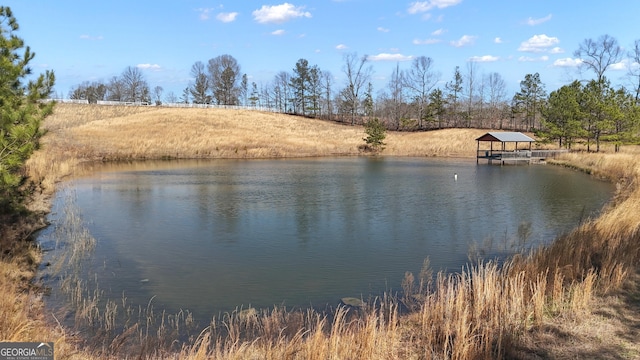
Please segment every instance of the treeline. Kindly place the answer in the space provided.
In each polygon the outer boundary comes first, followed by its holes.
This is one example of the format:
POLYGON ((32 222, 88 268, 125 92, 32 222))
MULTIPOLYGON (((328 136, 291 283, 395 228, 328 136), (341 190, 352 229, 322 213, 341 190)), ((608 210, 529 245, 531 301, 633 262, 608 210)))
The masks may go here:
POLYGON ((600 150, 601 141, 613 143, 617 152, 623 144, 638 143, 640 127, 640 107, 637 99, 623 88, 614 89, 605 77, 601 80, 592 80, 585 84, 575 81, 551 93, 546 104, 541 111, 543 119, 543 127, 539 134, 550 140, 557 140, 559 146, 569 148, 578 141, 585 140, 588 152, 594 145, 596 152, 600 150))
POLYGON ((129 66, 124 70, 120 76, 114 76, 106 82, 100 81, 86 81, 72 88, 69 93, 69 98, 76 100, 86 100, 90 103, 97 103, 97 101, 114 101, 144 103, 152 103, 152 96, 160 104, 162 95, 162 87, 156 86, 152 95, 149 85, 142 72, 139 68, 129 66))
POLYGON ((298 60, 291 71, 281 71, 267 84, 249 83, 247 75, 242 73, 238 62, 232 55, 222 55, 204 62, 196 61, 191 68, 192 80, 179 96, 171 92, 163 97, 163 89, 157 85, 151 92, 139 69, 128 67, 120 76, 114 77, 107 82, 85 82, 73 88, 68 96, 72 99, 103 100, 156 103, 169 102, 266 107, 283 112, 355 124, 360 124, 374 118, 380 119, 387 129, 406 131, 425 130, 456 127, 468 127, 528 131, 534 131, 551 140, 557 140, 561 146, 569 146, 585 138, 589 147, 593 140, 598 150, 599 140, 614 141, 620 144, 637 141, 638 135, 638 108, 640 91, 640 40, 636 41, 632 50, 627 53, 628 79, 632 85, 630 90, 624 87, 614 89, 604 75, 612 65, 619 64, 625 54, 615 38, 605 35, 597 39, 586 39, 573 54, 581 61, 580 68, 596 75, 595 80, 572 83, 548 95, 539 74, 527 74, 520 84, 520 90, 511 96, 507 94, 505 82, 500 73, 481 74, 477 62, 469 61, 463 69, 456 65, 449 81, 443 81, 442 75, 433 69, 433 59, 425 56, 415 57, 407 68, 396 66, 385 87, 375 93, 371 82, 373 70, 367 57, 352 53, 344 54, 342 68, 344 83, 336 84, 336 77, 304 59, 298 60), (565 99, 572 88, 577 93, 575 103, 567 103, 565 99))

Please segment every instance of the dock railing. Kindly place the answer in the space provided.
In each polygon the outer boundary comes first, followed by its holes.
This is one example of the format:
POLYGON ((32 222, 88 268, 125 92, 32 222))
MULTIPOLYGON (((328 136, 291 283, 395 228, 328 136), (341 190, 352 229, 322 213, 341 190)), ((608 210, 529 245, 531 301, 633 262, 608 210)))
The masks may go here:
POLYGON ((531 153, 531 157, 534 158, 539 159, 554 158, 562 154, 568 153, 569 151, 570 150, 562 149, 557 149, 553 150, 532 150, 531 153))
POLYGON ((495 150, 477 150, 477 159, 487 159, 490 163, 494 160, 499 161, 502 163, 509 161, 515 162, 518 161, 525 161, 530 163, 532 161, 538 162, 550 158, 554 158, 561 154, 567 153, 569 151, 563 149, 559 150, 513 150, 509 151, 495 150))

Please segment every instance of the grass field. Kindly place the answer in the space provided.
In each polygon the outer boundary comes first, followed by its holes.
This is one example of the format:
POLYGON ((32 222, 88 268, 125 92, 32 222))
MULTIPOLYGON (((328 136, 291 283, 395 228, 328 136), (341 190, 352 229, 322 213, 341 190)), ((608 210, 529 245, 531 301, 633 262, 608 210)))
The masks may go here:
MULTIPOLYGON (((43 139, 43 152, 37 153, 29 163, 29 172, 38 179, 49 182, 66 174, 79 162, 138 159, 196 158, 255 158, 333 156, 354 156, 360 154, 359 146, 364 144, 364 128, 282 114, 264 113, 245 110, 156 108, 59 104, 53 116, 47 119, 44 127, 51 133, 43 139)), ((482 134, 483 130, 446 130, 428 133, 388 133, 384 155, 391 156, 460 156, 467 157, 475 153, 475 142, 471 140, 482 134)))
MULTIPOLYGON (((378 305, 355 315, 353 310, 341 309, 330 317, 315 312, 291 313, 278 310, 228 315, 222 322, 226 329, 205 328, 193 342, 173 351, 154 348, 153 336, 144 336, 133 326, 120 337, 98 349, 81 347, 78 336, 61 327, 45 310, 37 292, 26 283, 38 261, 38 252, 30 251, 4 258, 0 266, 0 339, 18 341, 55 341, 57 358, 120 358, 124 343, 130 344, 137 351, 127 356, 144 358, 239 359, 477 359, 511 358, 528 359, 583 358, 640 359, 640 294, 637 267, 640 256, 640 161, 637 148, 624 148, 622 153, 570 154, 556 161, 559 165, 572 167, 609 180, 617 185, 616 197, 600 218, 588 221, 548 247, 515 257, 502 266, 491 263, 480 264, 458 274, 436 274, 432 282, 419 275, 407 274, 404 285, 414 293, 405 299, 381 298, 378 305), (397 304, 401 301, 413 309, 412 313, 400 315, 397 304)), ((174 158, 248 158, 326 156, 357 156, 365 134, 362 128, 280 114, 208 109, 180 109, 96 106, 59 104, 44 126, 48 130, 41 149, 28 162, 27 171, 44 196, 52 194, 58 182, 79 173, 79 163, 112 160, 174 158)), ((388 133, 383 156, 419 156, 474 157, 476 149, 475 139, 487 130, 452 129, 423 133, 388 133)), ((47 201, 35 202, 33 208, 47 210, 47 201)))

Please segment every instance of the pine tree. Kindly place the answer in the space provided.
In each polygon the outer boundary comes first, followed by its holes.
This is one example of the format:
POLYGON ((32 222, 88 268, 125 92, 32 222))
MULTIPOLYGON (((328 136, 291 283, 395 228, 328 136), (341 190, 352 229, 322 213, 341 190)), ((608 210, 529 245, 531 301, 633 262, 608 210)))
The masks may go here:
POLYGON ((574 81, 572 84, 564 86, 550 94, 547 104, 542 108, 544 130, 538 134, 550 140, 558 140, 559 147, 563 146, 570 149, 575 140, 585 136, 587 132, 582 128, 582 123, 585 116, 581 107, 581 100, 582 86, 579 81, 574 81))
POLYGON ((296 113, 299 113, 304 116, 306 115, 306 98, 308 95, 308 85, 310 78, 310 70, 308 62, 306 59, 299 59, 294 68, 293 71, 294 74, 291 79, 291 86, 294 90, 295 98, 294 98, 296 113))
POLYGON ((16 34, 19 28, 17 21, 9 7, 1 6, 0 11, 0 211, 6 211, 19 204, 21 196, 20 186, 26 179, 23 169, 24 163, 38 146, 38 141, 42 133, 40 126, 43 119, 52 112, 54 103, 43 102, 51 93, 55 80, 54 73, 50 71, 40 75, 34 80, 28 80, 31 74, 29 63, 35 55, 16 34))
POLYGON ((386 145, 383 141, 386 137, 386 129, 384 125, 377 117, 366 122, 364 126, 365 128, 365 132, 368 136, 363 139, 365 141, 367 148, 372 150, 374 152, 378 152, 384 150, 384 145, 386 145))
POLYGON ((527 74, 524 80, 520 82, 521 91, 517 92, 514 96, 514 100, 517 105, 525 115, 526 131, 535 131, 537 128, 537 115, 543 107, 545 99, 547 95, 543 84, 540 79, 540 75, 536 73, 534 74, 527 74))
POLYGON ((456 66, 454 72, 454 78, 452 82, 448 82, 445 86, 448 92, 447 97, 447 102, 450 106, 450 116, 453 120, 453 126, 459 126, 458 121, 458 109, 459 99, 462 92, 463 88, 462 89, 463 80, 462 76, 460 72, 459 66, 456 66))

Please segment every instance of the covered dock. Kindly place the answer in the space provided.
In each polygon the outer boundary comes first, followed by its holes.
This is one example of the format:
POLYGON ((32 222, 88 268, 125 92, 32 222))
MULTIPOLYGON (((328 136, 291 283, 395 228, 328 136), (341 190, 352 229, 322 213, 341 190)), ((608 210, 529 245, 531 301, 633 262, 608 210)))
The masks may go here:
POLYGON ((549 157, 553 157, 560 153, 568 152, 565 150, 532 150, 532 145, 536 140, 520 132, 489 132, 476 139, 477 143, 477 164, 482 159, 487 159, 490 165, 494 161, 499 161, 502 166, 507 162, 526 162, 530 164, 533 161, 541 161, 549 157), (481 148, 481 144, 489 142, 489 148, 481 148))

